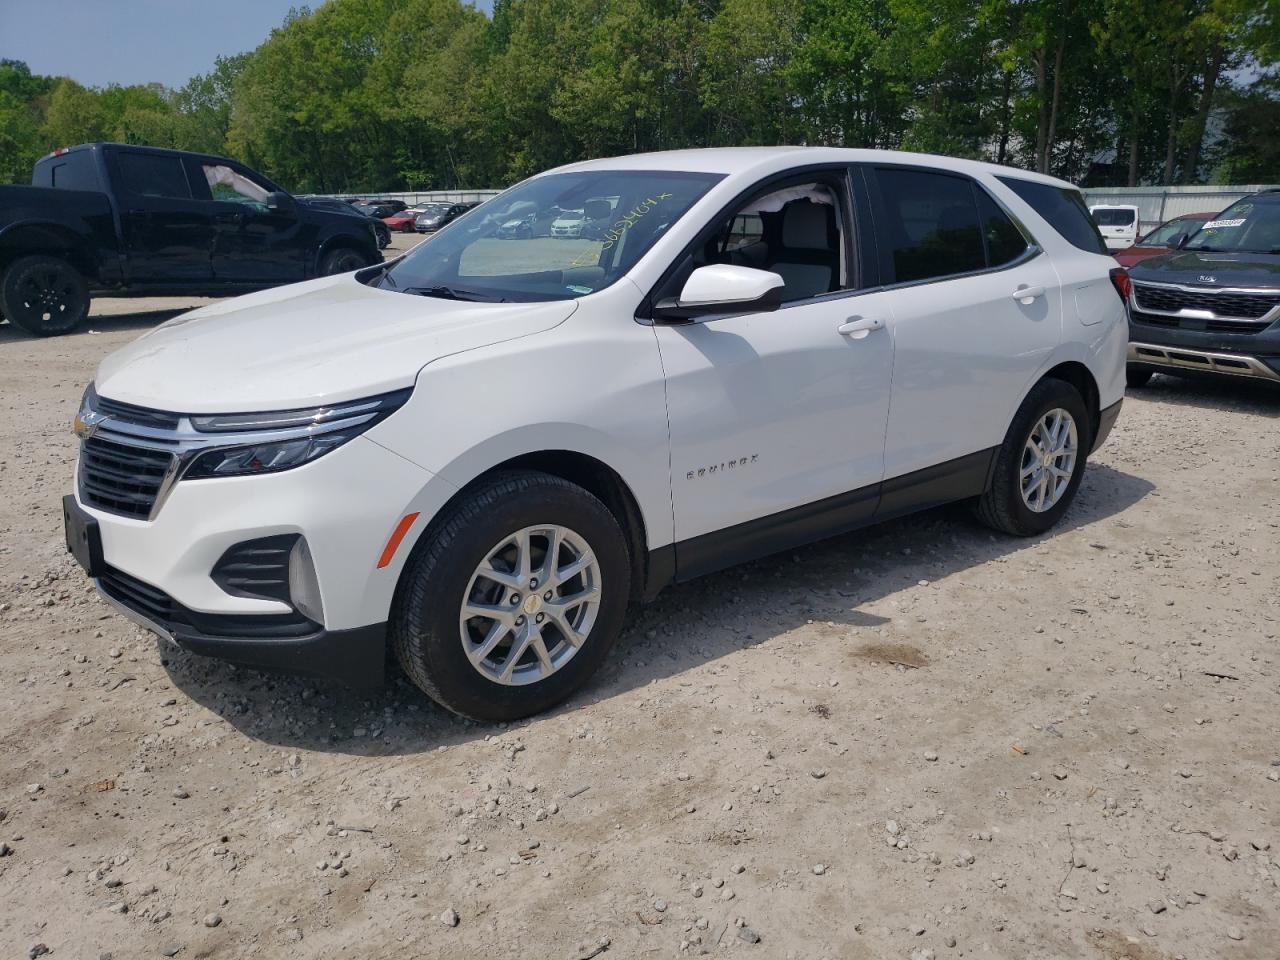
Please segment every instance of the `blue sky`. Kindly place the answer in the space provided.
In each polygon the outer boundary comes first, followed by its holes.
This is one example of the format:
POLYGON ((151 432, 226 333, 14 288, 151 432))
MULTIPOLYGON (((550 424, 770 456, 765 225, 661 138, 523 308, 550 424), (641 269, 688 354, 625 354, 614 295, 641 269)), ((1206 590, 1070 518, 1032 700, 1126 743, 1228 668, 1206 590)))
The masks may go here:
MULTIPOLYGON (((182 85, 191 75, 208 72, 218 55, 234 54, 257 48, 292 7, 305 5, 301 0, 69 0, 0 0, 0 58, 26 61, 34 73, 69 76, 83 84, 97 86, 159 82, 172 87, 182 85)), ((491 0, 484 0, 476 5, 487 10, 491 0)))

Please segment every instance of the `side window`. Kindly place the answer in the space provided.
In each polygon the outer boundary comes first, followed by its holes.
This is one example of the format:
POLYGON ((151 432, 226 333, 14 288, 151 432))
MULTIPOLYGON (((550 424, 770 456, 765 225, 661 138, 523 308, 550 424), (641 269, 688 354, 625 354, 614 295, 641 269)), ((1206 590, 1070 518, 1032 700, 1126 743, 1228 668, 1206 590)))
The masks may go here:
POLYGON ((988 267, 998 267, 1014 261, 1026 251, 1028 244, 1022 233, 1009 217, 982 188, 975 186, 981 223, 988 256, 988 267))
POLYGON ((271 191, 226 164, 202 164, 202 169, 213 200, 238 203, 254 207, 259 210, 267 210, 266 203, 271 191))
POLYGON ((763 240, 763 225, 760 215, 755 213, 735 215, 724 247, 725 251, 735 251, 763 240))
POLYGON ((136 196, 161 197, 165 198, 188 199, 192 196, 181 159, 176 157, 125 152, 116 155, 124 189, 136 196))
POLYGON ((892 282, 907 282, 938 278, 984 269, 986 264, 983 234, 970 180, 965 178, 921 170, 894 168, 877 168, 876 177, 883 214, 877 228, 892 282))
POLYGON ((826 183, 813 182, 773 189, 754 198, 729 215, 693 259, 693 267, 716 263, 732 264, 775 272, 784 279, 782 302, 795 302, 845 288, 847 274, 842 237, 841 192, 826 183))
POLYGON ((1065 239, 1077 248, 1094 253, 1107 254, 1106 245, 1078 190, 1012 177, 997 177, 1021 199, 1029 205, 1065 239))

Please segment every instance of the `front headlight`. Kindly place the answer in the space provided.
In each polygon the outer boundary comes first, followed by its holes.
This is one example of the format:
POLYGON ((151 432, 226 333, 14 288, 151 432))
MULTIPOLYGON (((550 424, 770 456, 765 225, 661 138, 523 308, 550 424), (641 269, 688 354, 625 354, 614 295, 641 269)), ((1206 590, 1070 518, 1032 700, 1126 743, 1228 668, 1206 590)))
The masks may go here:
POLYGON ((191 446, 189 466, 182 472, 182 479, 201 479, 270 473, 290 469, 315 460, 364 432, 402 406, 412 391, 407 389, 363 400, 323 407, 253 414, 202 415, 190 417, 190 422, 195 431, 208 436, 207 440, 191 446))

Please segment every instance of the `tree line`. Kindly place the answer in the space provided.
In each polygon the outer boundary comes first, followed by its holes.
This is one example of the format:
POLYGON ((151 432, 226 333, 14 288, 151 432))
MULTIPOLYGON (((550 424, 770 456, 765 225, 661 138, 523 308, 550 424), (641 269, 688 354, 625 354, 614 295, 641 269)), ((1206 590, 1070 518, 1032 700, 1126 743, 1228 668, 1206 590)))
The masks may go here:
POLYGON ((0 61, 0 182, 27 182, 33 161, 55 147, 101 139, 233 155, 300 193, 500 186, 550 166, 594 156, 698 146, 798 143, 906 149, 993 160, 1096 185, 1279 181, 1280 172, 1280 13, 1272 0, 721 0, 495 0, 491 17, 460 0, 330 0, 317 9, 295 8, 256 51, 217 59, 214 69, 173 90, 157 84, 89 89, 69 79, 34 75, 21 61, 0 61))

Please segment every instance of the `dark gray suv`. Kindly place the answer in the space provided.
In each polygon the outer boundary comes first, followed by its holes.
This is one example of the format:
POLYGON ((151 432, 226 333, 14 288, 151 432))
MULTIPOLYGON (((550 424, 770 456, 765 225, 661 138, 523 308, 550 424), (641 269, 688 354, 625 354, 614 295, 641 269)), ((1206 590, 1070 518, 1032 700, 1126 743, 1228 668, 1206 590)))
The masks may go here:
POLYGON ((1173 238, 1169 254, 1145 260, 1130 268, 1132 287, 1129 297, 1130 327, 1127 376, 1129 387, 1143 387, 1154 373, 1204 373, 1264 380, 1280 384, 1280 190, 1268 190, 1238 201, 1193 233, 1173 238))

